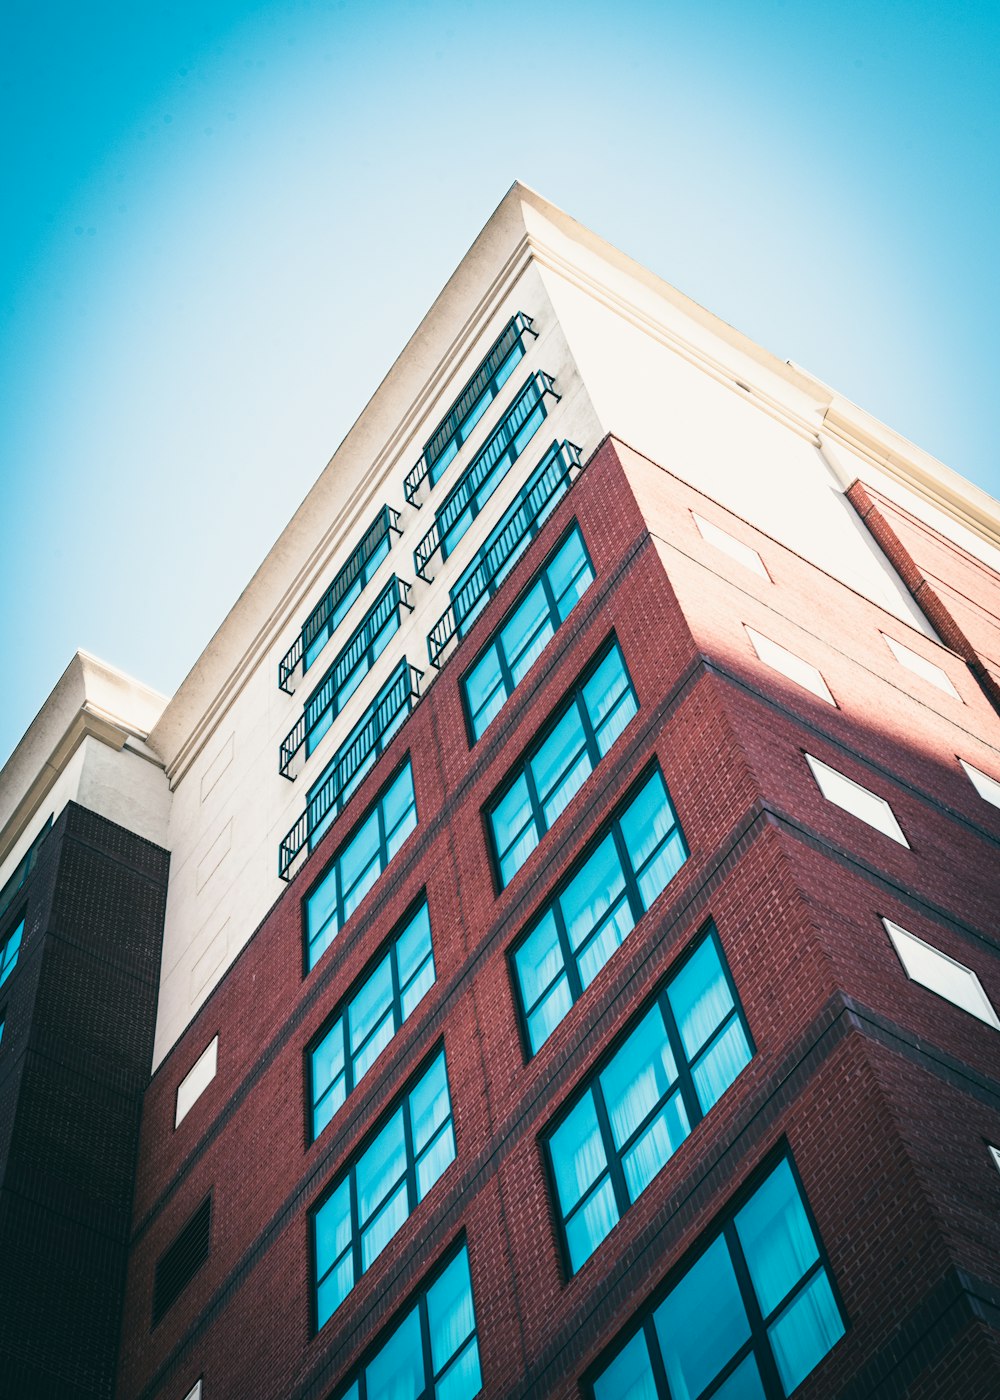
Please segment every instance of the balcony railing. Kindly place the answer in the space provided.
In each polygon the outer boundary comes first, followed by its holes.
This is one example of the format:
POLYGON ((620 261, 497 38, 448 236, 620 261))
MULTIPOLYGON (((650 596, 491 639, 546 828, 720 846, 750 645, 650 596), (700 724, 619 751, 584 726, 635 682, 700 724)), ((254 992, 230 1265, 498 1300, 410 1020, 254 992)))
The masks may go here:
POLYGON ((398 614, 402 608, 413 611, 409 600, 410 585, 394 574, 306 701, 303 713, 280 746, 279 773, 292 781, 296 776, 291 770, 295 759, 308 737, 328 714, 333 718, 339 711, 342 691, 361 665, 365 664, 365 672, 369 669, 398 625, 398 614), (394 616, 396 621, 389 632, 389 625, 394 616))
POLYGON ((305 658, 310 658, 303 667, 303 672, 311 662, 310 651, 324 630, 329 628, 329 636, 389 551, 392 533, 400 534, 398 511, 386 505, 380 511, 345 564, 339 571, 319 602, 306 619, 299 635, 278 664, 278 687, 290 695, 295 691, 294 679, 305 658))
POLYGON ((500 585, 570 485, 574 473, 581 469, 580 450, 574 443, 565 441, 553 444, 450 593, 451 603, 428 635, 428 650, 431 663, 440 669, 442 655, 455 636, 462 636, 500 585))
POLYGON ((404 492, 408 502, 419 507, 418 494, 429 473, 432 485, 436 483, 464 440, 493 400, 523 354, 523 338, 526 333, 537 339, 537 333, 532 328, 532 319, 520 311, 512 318, 427 442, 419 459, 404 480, 404 492))
POLYGON ((558 401, 560 397, 555 391, 553 378, 541 371, 530 376, 507 413, 487 442, 467 468, 438 511, 433 525, 418 544, 414 552, 415 571, 426 582, 432 581, 425 569, 439 549, 447 556, 504 478, 546 416, 545 396, 550 394, 558 401))
POLYGON ((365 775, 381 755, 419 697, 419 684, 423 674, 404 659, 346 739, 308 795, 305 810, 281 842, 279 853, 279 877, 286 881, 291 880, 291 869, 298 855, 308 845, 310 850, 351 796, 365 775))

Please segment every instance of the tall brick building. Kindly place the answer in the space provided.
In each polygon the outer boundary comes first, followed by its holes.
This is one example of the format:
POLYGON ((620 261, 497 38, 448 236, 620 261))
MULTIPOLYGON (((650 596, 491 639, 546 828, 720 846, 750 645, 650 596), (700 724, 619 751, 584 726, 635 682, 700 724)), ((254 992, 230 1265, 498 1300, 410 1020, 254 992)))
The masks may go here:
POLYGON ((78 655, 0 776, 0 1388, 14 1396, 407 1400, 483 1396, 697 1397, 982 1397, 1000 1395, 1000 969, 996 928, 1000 826, 1000 508, 984 494, 791 364, 777 360, 518 184, 512 187, 176 695, 169 701, 78 655))

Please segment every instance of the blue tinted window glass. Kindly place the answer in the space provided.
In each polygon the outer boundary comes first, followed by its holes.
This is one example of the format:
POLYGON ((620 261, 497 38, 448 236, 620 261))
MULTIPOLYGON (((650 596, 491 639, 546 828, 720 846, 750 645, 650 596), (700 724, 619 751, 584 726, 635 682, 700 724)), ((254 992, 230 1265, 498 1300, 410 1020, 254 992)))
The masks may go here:
POLYGON ((812 1230, 787 1157, 775 1168, 740 1209, 728 1212, 704 1252, 686 1269, 662 1302, 640 1314, 642 1330, 629 1339, 593 1383, 597 1400, 626 1395, 659 1395, 668 1400, 698 1400, 710 1393, 712 1400, 765 1400, 764 1374, 773 1374, 768 1358, 773 1358, 784 1396, 790 1396, 845 1332, 829 1273, 821 1262, 812 1230), (663 1367, 668 1389, 642 1389, 647 1371, 655 1376, 658 1364, 663 1367), (756 1275, 750 1283, 740 1261, 749 1261, 756 1256, 756 1275), (781 1299, 776 1309, 752 1307, 755 1301, 781 1299))
POLYGON ((575 998, 595 978, 687 854, 661 775, 656 771, 620 816, 614 819, 611 830, 585 858, 579 870, 545 912, 537 927, 514 956, 532 1048, 537 1049, 575 998), (566 986, 559 990, 558 1001, 546 1011, 544 1027, 535 1025, 540 988, 525 986, 523 979, 539 964, 537 931, 551 919, 551 932, 547 939, 551 957, 559 959, 570 974, 566 986), (623 847, 629 858, 623 865, 623 847), (646 863, 637 867, 636 858, 646 863))
POLYGON ((319 1135, 401 1025, 435 980, 429 916, 426 903, 422 903, 386 954, 349 1000, 346 1014, 338 1016, 310 1053, 310 1076, 313 1108, 312 1129, 314 1138, 319 1135), (399 986, 398 1002, 394 991, 399 986))
POLYGON ((310 969, 333 940, 341 927, 371 888, 417 822, 417 816, 411 769, 408 761, 390 787, 382 793, 369 813, 346 844, 338 851, 321 881, 306 900, 306 929, 308 944, 308 964, 310 969))
POLYGON ((425 1393, 426 1381, 424 1369, 421 1323, 418 1309, 413 1309, 371 1362, 365 1372, 366 1400, 416 1400, 425 1393))
POLYGON ((767 1317, 799 1281, 819 1256, 818 1247, 799 1195, 788 1160, 779 1165, 736 1217, 736 1226, 762 1313, 767 1317))
POLYGON ((337 1400, 447 1400, 471 1400, 482 1388, 474 1306, 467 1249, 463 1246, 441 1271, 403 1319, 354 1379, 337 1393, 337 1400))
POLYGON ((321 1327, 362 1273, 368 1269, 456 1155, 445 1061, 443 1051, 398 1105, 370 1144, 350 1163, 329 1197, 313 1212, 315 1246, 317 1315, 321 1327))
MULTIPOLYGON (((682 969, 659 993, 633 1029, 623 1038, 547 1140, 560 1210, 573 1266, 577 1268, 603 1236, 602 1232, 585 1248, 588 1225, 573 1218, 578 1206, 597 1181, 607 1177, 606 1203, 591 1207, 604 1212, 611 1224, 632 1205, 665 1166, 706 1110, 700 1098, 694 1064, 677 1056, 678 1030, 672 1007, 674 983, 693 962, 700 967, 703 942, 712 942, 715 966, 721 966, 713 932, 708 934, 682 969)), ((726 1024, 743 1031, 742 1010, 734 1001, 726 1024)), ((743 1038, 749 1057, 749 1038, 743 1038)))
POLYGON ((790 1394, 819 1362, 845 1332, 826 1272, 820 1270, 782 1312, 767 1331, 786 1396, 790 1394))
POLYGON ((467 710, 474 738, 479 738, 517 686, 594 577, 579 530, 575 528, 542 569, 514 611, 463 682, 467 710))
POLYGON ((657 1390, 649 1359, 649 1353, 644 1334, 640 1330, 594 1382, 595 1400, 656 1400, 657 1390))
POLYGON ((25 924, 23 917, 0 948, 0 986, 11 973, 17 961, 25 924))
POLYGON ((715 1241, 666 1298, 654 1314, 655 1326, 672 1395, 678 1400, 694 1400, 750 1337, 750 1326, 725 1239, 721 1237, 715 1241))

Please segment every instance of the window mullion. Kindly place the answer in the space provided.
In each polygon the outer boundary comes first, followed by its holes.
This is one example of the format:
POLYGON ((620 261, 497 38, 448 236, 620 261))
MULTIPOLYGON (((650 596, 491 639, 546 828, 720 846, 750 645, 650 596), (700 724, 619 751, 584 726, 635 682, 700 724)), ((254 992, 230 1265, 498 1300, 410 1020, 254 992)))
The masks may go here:
POLYGON ((524 763, 523 769, 530 807, 537 837, 539 842, 548 829, 545 822, 542 806, 539 798, 531 758, 524 763))
POLYGON ((678 1071, 678 1081, 691 1129, 704 1117, 695 1089, 690 1066, 669 1000, 668 993, 673 977, 657 998, 668 1040, 678 1071))
POLYGON ((621 830, 618 818, 612 822, 610 829, 619 863, 623 874, 626 894, 634 921, 638 923, 645 911, 632 861, 621 830))
POLYGON ((354 1274, 352 1289, 357 1283, 364 1273, 362 1245, 362 1233, 359 1209, 356 1166, 352 1166, 348 1172, 351 1219, 352 1251, 354 1274))
POLYGON ((392 1007, 394 1034, 398 1032, 403 1023, 402 998, 401 984, 398 966, 398 940, 391 945, 390 952, 390 967, 392 1007))
POLYGON ((349 1013, 351 1004, 347 1004, 341 1017, 342 1031, 342 1041, 344 1049, 345 1085, 345 1100, 354 1087, 353 1048, 351 1042, 349 1013))
POLYGON ((620 1217, 624 1216, 632 1203, 629 1195, 623 1167, 615 1143, 610 1118, 605 1101, 599 1075, 596 1075, 591 1087, 591 1092, 604 1147, 611 1181, 620 1217))
POLYGON ((665 1400, 670 1400, 671 1393, 652 1313, 645 1318, 641 1329, 645 1337, 647 1350, 658 1396, 665 1400))
POLYGON ((751 1330, 751 1345, 757 1361, 765 1393, 770 1400, 784 1400, 784 1390, 767 1335, 766 1326, 761 1312, 733 1217, 726 1222, 723 1231, 751 1330))
POLYGON ((591 763, 591 772, 597 769, 602 757, 599 748, 596 734, 587 705, 584 698, 584 688, 582 684, 574 697, 580 717, 584 734, 586 751, 591 763))
POLYGON ((416 1400, 433 1395, 435 1382, 431 1344, 429 1312, 427 1304, 427 1291, 426 1287, 421 1293, 418 1302, 419 1318, 422 1354, 424 1374, 424 1386, 416 1400))
POLYGON ((404 1145, 406 1157, 405 1171, 408 1205, 408 1216, 412 1214, 418 1204, 416 1176, 416 1158, 411 1119, 411 1094, 407 1094, 404 1101, 403 1112, 404 1145))
POLYGON ((582 994, 583 989, 578 969, 576 963, 576 957, 571 948, 561 905, 557 898, 552 907, 553 916, 573 1003, 577 1002, 582 994))

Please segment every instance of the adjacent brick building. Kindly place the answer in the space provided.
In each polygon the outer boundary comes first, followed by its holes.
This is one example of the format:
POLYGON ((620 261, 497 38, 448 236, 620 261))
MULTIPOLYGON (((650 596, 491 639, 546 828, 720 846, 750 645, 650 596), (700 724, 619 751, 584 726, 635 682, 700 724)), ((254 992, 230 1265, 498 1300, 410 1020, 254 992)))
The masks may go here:
MULTIPOLYGON (((123 1311, 114 1394, 125 1400, 459 1396, 990 1397, 1000 1393, 1000 972, 996 932, 1000 803, 1000 513, 995 503, 794 368, 776 361, 521 187, 514 186, 178 694, 117 748, 116 782, 86 782, 93 751, 15 903, 40 886, 65 822, 123 827, 166 893, 153 1073, 143 1095, 124 1292, 102 1285, 123 1311)), ((0 1091, 25 1145, 33 1139, 17 1034, 47 1033, 22 986, 41 936, 31 922, 16 957, 0 1054, 0 1091)), ((123 884, 112 897, 122 959, 146 957, 155 879, 141 914, 123 884)), ((20 750, 3 773, 23 823, 9 861, 30 847, 30 764, 20 750)), ((98 1369, 72 1384, 37 1375, 10 1394, 111 1395, 98 1369)), ((129 1054, 150 1055, 144 992, 129 1023, 129 1054)), ((10 1149, 1 1190, 20 1195, 10 1149)))

